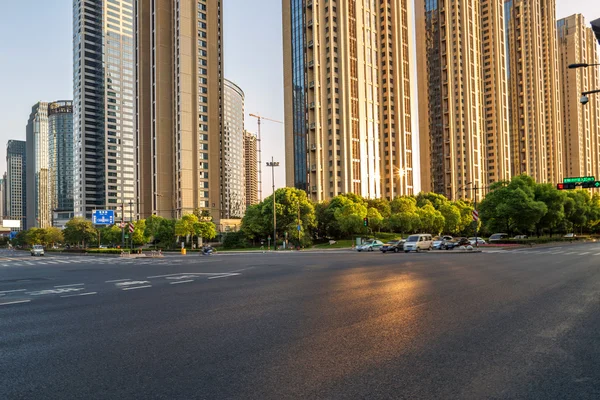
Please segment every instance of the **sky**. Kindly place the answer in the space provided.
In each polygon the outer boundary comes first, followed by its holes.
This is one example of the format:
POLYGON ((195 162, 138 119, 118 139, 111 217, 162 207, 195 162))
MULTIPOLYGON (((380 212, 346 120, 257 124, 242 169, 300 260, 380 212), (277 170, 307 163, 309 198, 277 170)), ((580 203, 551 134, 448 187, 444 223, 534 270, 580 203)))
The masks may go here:
MULTIPOLYGON (((0 110, 0 175, 6 170, 6 142, 10 139, 25 140, 25 128, 32 107, 36 102, 72 99, 72 0, 20 0, 2 2, 0 17, 0 110)), ((246 129, 256 133, 257 126, 256 119, 247 116, 250 112, 280 121, 284 119, 283 102, 282 41, 281 24, 281 0, 224 0, 224 23, 225 77, 239 85, 245 93, 246 129)), ((263 164, 273 156, 281 165, 275 171, 276 187, 284 186, 284 129, 282 124, 264 121, 262 127, 263 164)), ((600 2, 593 0, 557 0, 557 19, 576 13, 582 13, 588 22, 600 17, 600 2)), ((263 196, 271 194, 271 171, 263 167, 263 196)))

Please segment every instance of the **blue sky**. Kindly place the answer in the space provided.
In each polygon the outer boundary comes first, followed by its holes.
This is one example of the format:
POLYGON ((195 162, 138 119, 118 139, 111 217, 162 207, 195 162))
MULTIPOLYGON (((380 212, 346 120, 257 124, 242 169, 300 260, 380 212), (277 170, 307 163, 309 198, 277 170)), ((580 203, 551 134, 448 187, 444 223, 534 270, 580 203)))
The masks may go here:
MULTIPOLYGON (((2 2, 0 17, 0 119, 0 174, 6 170, 5 159, 6 142, 10 139, 24 139, 27 120, 33 104, 39 101, 49 101, 72 98, 72 0, 20 0, 2 2)), ((225 52, 225 77, 235 82, 246 92, 246 113, 258 113, 277 120, 283 120, 283 94, 281 16, 281 0, 224 0, 225 52)), ((284 170, 283 125, 265 122, 263 126, 263 161, 272 155, 282 163, 276 174, 276 186, 284 186, 284 170)), ((600 2, 589 0, 557 0, 557 18, 581 12, 588 21, 600 17, 600 2)), ((263 168, 264 195, 271 193, 270 172, 263 168)), ((246 129, 256 132, 256 120, 246 117, 246 129)))

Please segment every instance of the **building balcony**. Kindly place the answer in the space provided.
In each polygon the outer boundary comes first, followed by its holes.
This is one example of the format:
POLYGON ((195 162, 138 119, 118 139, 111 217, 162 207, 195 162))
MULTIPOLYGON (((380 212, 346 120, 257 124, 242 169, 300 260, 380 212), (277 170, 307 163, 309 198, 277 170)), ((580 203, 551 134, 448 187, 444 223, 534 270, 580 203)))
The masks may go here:
POLYGON ((314 60, 310 60, 312 61, 309 61, 307 65, 308 65, 308 68, 313 68, 314 66, 314 60))
POLYGON ((315 84, 315 83, 314 81, 310 81, 308 87, 310 88, 314 88, 315 84))
POLYGON ((316 172, 317 170, 316 164, 312 164, 311 166, 311 170, 312 172, 316 172))
POLYGON ((314 109, 315 107, 315 102, 311 102, 309 105, 309 107, 310 109, 314 109))
POLYGON ((313 20, 311 18, 307 23, 307 27, 312 28, 313 24, 313 20))
POLYGON ((308 0, 306 4, 307 9, 308 8, 312 8, 313 4, 313 1, 312 0, 308 0))
POLYGON ((315 41, 312 40, 308 41, 307 46, 308 48, 312 48, 314 46, 314 42, 315 41))
POLYGON ((317 186, 312 186, 311 189, 312 192, 315 193, 317 192, 317 186))
POLYGON ((309 126, 310 129, 313 130, 316 128, 316 123, 312 122, 314 123, 310 123, 309 126))
POLYGON ((316 151, 316 144, 312 144, 311 147, 311 151, 316 151))

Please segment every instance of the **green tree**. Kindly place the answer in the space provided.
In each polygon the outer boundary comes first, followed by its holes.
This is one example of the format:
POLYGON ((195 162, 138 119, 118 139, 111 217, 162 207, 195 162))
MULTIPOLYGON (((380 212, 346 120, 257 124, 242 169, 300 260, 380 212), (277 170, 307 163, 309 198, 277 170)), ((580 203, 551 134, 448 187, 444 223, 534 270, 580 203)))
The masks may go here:
POLYGON ((163 219, 160 223, 157 231, 154 237, 160 247, 171 248, 175 242, 175 228, 176 220, 172 219, 163 219))
POLYGON ((372 232, 376 232, 374 231, 380 232, 382 227, 383 227, 384 219, 378 210, 378 209, 372 207, 367 209, 367 216, 370 229, 371 228, 372 232))
POLYGON ((134 231, 131 237, 132 237, 133 244, 138 246, 146 244, 149 240, 149 236, 146 235, 146 220, 142 219, 135 222, 134 227, 134 231))
POLYGON ((47 245, 51 245, 54 246, 55 244, 64 242, 64 236, 62 230, 58 228, 54 227, 48 227, 50 228, 46 228, 45 233, 43 238, 43 242, 47 245))
POLYGON ((547 211, 544 216, 542 216, 536 225, 536 231, 538 236, 542 234, 544 230, 548 230, 551 236, 564 223, 565 215, 565 209, 564 209, 567 198, 567 193, 560 191, 553 185, 548 183, 549 184, 537 184, 535 188, 535 199, 544 203, 547 207, 547 211))
MULTIPOLYGON (((297 238, 298 213, 300 213, 300 223, 302 230, 302 238, 309 241, 316 227, 316 222, 314 205, 310 202, 305 191, 299 189, 286 187, 275 190, 276 206, 277 234, 279 239, 284 238, 286 231, 290 240, 297 238)), ((265 234, 270 235, 273 230, 273 194, 260 203, 260 207, 262 218, 262 227, 266 226, 267 230, 265 234)))
POLYGON ((216 227, 214 223, 210 221, 200 221, 194 224, 194 232, 196 236, 206 240, 210 240, 215 238, 217 234, 216 227))
POLYGON ((26 243, 29 245, 36 245, 45 244, 44 239, 45 233, 46 235, 46 230, 41 228, 32 228, 26 231, 26 243))
POLYGON ((100 228, 98 230, 100 233, 101 243, 106 245, 110 245, 112 246, 117 244, 121 244, 122 240, 122 231, 120 227, 116 225, 111 225, 113 226, 100 228))
POLYGON ((391 215, 391 211, 390 202, 385 198, 379 198, 375 199, 371 199, 367 200, 368 209, 369 208, 375 208, 384 219, 388 219, 391 215))
POLYGON ((165 218, 156 215, 152 215, 145 219, 145 230, 144 235, 151 241, 156 244, 157 240, 157 236, 159 232, 161 225, 165 222, 165 218))
POLYGON ((392 214, 389 221, 389 225, 392 231, 399 233, 408 233, 417 231, 419 228, 419 217, 417 213, 417 203, 416 198, 409 196, 395 197, 390 204, 392 214))
POLYGON ((449 202, 441 205, 439 211, 444 218, 445 223, 444 225, 443 232, 453 235, 458 235, 463 228, 460 208, 456 204, 449 202))
POLYGON ((187 214, 182 216, 182 218, 178 219, 175 224, 175 235, 179 237, 183 237, 187 242, 188 237, 192 235, 192 243, 193 241, 193 237, 195 234, 195 224, 198 223, 198 219, 196 215, 192 214, 187 214))
POLYGON ((445 221, 443 216, 440 211, 436 210, 431 204, 426 204, 422 207, 417 209, 417 213, 419 226, 419 231, 431 233, 437 235, 443 230, 445 225, 445 221))
POLYGON ((335 217, 338 225, 342 233, 347 237, 352 235, 366 232, 367 230, 364 226, 364 218, 367 217, 367 207, 362 203, 355 203, 350 201, 342 207, 335 210, 335 217))
POLYGON ((245 215, 242 221, 240 229, 248 239, 252 241, 259 240, 268 236, 268 227, 264 219, 262 212, 262 203, 247 207, 245 215))
POLYGON ((443 195, 431 192, 420 192, 416 198, 417 202, 417 206, 422 208, 428 203, 432 205, 438 211, 442 206, 448 202, 448 199, 443 195))
POLYGON ((92 223, 84 218, 80 217, 75 217, 67 222, 63 231, 63 234, 66 242, 74 244, 79 243, 85 247, 88 243, 93 242, 97 239, 97 232, 92 223))

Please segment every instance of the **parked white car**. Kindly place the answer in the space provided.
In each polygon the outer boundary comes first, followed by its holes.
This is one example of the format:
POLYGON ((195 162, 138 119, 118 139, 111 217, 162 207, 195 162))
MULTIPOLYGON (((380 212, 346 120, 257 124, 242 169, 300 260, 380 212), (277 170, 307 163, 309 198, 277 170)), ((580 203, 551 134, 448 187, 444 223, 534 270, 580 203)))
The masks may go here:
POLYGON ((468 239, 472 246, 475 246, 477 240, 477 244, 482 245, 482 244, 486 244, 486 242, 483 238, 479 237, 475 238, 476 237, 469 237, 468 239))
POLYGON ((31 249, 31 255, 34 256, 44 256, 44 247, 41 245, 34 245, 31 249))
POLYGON ((372 251, 376 249, 378 249, 384 245, 383 241, 377 240, 369 240, 364 243, 356 248, 358 252, 365 251, 372 251))
POLYGON ((415 234, 417 235, 412 235, 408 237, 404 245, 404 252, 407 253, 411 251, 419 252, 423 250, 432 250, 433 246, 432 236, 429 234, 415 234))

